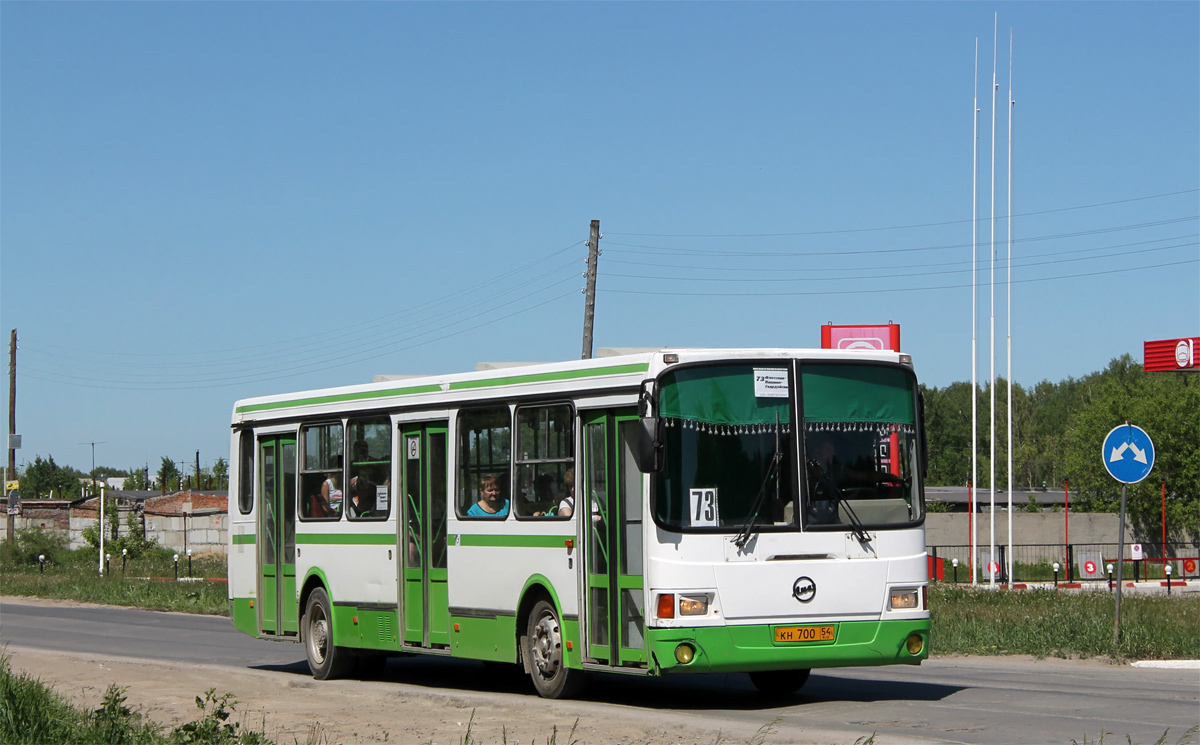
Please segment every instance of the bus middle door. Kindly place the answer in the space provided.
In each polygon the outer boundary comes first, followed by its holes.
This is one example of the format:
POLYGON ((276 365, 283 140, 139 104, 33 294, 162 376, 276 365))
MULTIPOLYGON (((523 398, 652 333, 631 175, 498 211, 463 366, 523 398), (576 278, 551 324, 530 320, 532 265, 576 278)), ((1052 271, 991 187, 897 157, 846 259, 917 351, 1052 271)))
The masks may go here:
POLYGON ((405 645, 449 649, 449 623, 447 565, 447 422, 405 423, 400 426, 403 451, 403 513, 400 517, 400 545, 404 558, 402 607, 405 645))
POLYGON ((587 548, 586 561, 587 594, 585 599, 586 655, 589 661, 616 666, 645 666, 642 520, 642 475, 631 456, 639 421, 633 409, 622 410, 585 413, 583 417, 584 472, 581 492, 576 502, 584 528, 587 548))
POLYGON ((296 590, 295 539, 297 468, 296 437, 290 435, 259 438, 260 523, 259 528, 259 628, 264 636, 294 635, 298 633, 298 611, 296 590))

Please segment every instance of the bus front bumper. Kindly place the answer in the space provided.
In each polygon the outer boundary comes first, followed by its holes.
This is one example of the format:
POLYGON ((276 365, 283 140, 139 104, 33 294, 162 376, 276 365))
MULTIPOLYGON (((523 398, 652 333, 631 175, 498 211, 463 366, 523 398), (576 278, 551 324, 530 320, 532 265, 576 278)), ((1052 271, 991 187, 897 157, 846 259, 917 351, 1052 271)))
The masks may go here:
POLYGON ((776 629, 792 627, 796 625, 766 624, 660 629, 646 629, 651 673, 659 675, 692 673, 739 672, 809 668, 919 664, 929 656, 930 619, 910 620, 837 622, 823 625, 835 627, 832 641, 776 641, 776 629))

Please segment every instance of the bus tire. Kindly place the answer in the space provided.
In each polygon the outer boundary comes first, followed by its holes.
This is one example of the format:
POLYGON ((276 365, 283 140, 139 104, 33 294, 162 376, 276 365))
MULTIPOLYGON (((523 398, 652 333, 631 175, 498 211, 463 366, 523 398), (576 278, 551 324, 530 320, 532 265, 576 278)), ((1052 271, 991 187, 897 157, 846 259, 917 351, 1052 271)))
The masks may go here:
POLYGON ((331 606, 326 591, 319 587, 313 590, 307 601, 303 624, 304 642, 308 664, 313 677, 318 680, 336 679, 345 676, 354 664, 354 655, 349 649, 335 646, 333 640, 331 606))
POLYGON ((572 697, 581 691, 586 681, 584 671, 567 667, 563 655, 563 641, 559 616, 553 604, 543 599, 535 604, 527 617, 526 632, 521 638, 522 654, 537 693, 544 698, 556 699, 572 697))
POLYGON ((794 669, 751 672, 749 676, 755 688, 765 695, 773 697, 785 697, 793 694, 803 687, 809 677, 811 671, 807 669, 794 669))

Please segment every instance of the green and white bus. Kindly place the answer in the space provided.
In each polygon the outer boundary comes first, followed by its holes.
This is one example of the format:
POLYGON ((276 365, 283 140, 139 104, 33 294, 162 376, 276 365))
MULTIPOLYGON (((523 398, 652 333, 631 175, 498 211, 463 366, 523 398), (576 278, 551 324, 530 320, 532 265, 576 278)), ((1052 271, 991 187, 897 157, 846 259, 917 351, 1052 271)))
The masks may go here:
POLYGON ((542 697, 569 697, 595 671, 656 676, 708 672, 747 672, 758 689, 779 695, 799 689, 812 668, 919 663, 928 656, 929 622, 922 480, 925 458, 921 404, 910 356, 893 352, 789 349, 659 349, 585 360, 411 378, 242 400, 232 410, 229 603, 234 627, 254 637, 302 643, 314 678, 322 679, 377 670, 390 655, 442 655, 523 666, 542 697))

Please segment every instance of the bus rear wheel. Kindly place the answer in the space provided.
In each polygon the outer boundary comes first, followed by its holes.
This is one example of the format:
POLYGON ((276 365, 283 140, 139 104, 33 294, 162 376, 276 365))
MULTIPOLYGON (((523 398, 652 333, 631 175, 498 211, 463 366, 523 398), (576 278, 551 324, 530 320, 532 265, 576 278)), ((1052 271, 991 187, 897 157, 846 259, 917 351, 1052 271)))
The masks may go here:
POLYGON ((773 697, 783 697, 793 694, 803 687, 809 677, 811 671, 807 669, 796 669, 792 670, 777 670, 752 672, 748 674, 755 688, 765 695, 773 697))
POLYGON ((566 667, 563 652, 563 642, 560 619, 553 605, 545 600, 539 600, 534 606, 527 619, 526 633, 522 638, 522 653, 535 688, 541 697, 555 699, 572 697, 581 691, 586 681, 584 671, 566 667))
POLYGON ((326 591, 322 588, 315 588, 307 600, 303 623, 304 643, 308 664, 313 677, 318 680, 333 679, 343 677, 354 664, 354 657, 350 650, 335 646, 333 642, 331 606, 326 591))

